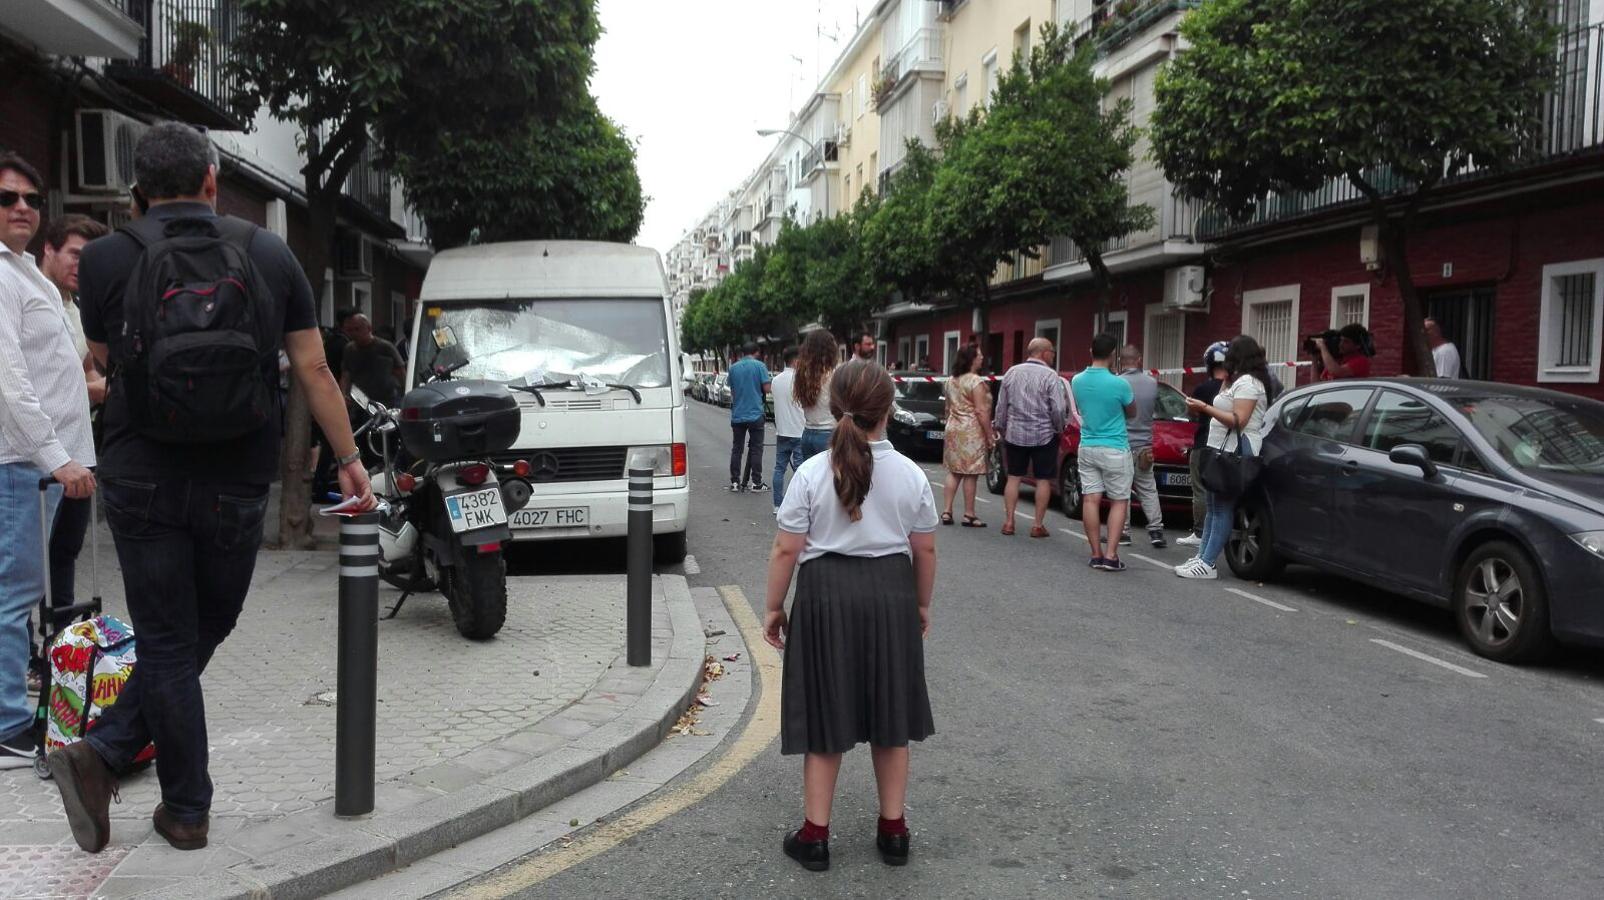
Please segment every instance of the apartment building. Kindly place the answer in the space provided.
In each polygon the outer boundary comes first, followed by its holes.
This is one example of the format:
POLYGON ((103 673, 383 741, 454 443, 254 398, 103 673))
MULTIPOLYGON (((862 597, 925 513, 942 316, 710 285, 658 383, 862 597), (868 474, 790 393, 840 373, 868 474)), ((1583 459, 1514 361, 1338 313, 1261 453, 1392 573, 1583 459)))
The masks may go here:
MULTIPOLYGON (((294 129, 260 112, 248 133, 227 105, 232 86, 224 69, 240 20, 238 0, 8 0, 0 5, 0 63, 7 87, 0 95, 0 145, 33 161, 50 183, 46 220, 70 212, 85 213, 115 228, 127 220, 133 145, 151 122, 171 118, 207 128, 220 153, 219 211, 247 219, 280 235, 304 259, 309 233, 300 167, 305 163, 294 129)), ((348 177, 341 203, 335 264, 327 271, 319 315, 330 324, 335 307, 354 306, 369 314, 382 332, 404 321, 411 298, 416 297, 430 252, 421 221, 404 204, 396 184, 375 166, 369 153, 348 177)))

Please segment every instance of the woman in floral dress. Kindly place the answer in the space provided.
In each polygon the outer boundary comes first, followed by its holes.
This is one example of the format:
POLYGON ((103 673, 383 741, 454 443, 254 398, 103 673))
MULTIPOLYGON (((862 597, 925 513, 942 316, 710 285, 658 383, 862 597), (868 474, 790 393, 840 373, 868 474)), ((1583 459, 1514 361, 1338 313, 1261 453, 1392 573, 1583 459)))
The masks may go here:
POLYGON ((986 527, 974 512, 979 478, 987 473, 990 454, 994 441, 991 419, 991 398, 989 386, 978 373, 984 364, 984 357, 975 346, 967 346, 958 352, 945 388, 946 415, 944 464, 948 471, 944 493, 944 510, 940 521, 945 525, 953 524, 952 508, 959 489, 963 489, 965 510, 962 524, 966 527, 986 527))

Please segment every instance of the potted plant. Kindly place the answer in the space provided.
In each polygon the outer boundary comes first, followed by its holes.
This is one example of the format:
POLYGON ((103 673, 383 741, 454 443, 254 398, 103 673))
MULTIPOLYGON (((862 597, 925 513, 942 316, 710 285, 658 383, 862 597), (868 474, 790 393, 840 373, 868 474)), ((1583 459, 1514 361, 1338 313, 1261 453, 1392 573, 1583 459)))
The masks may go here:
POLYGON ((168 22, 172 38, 170 54, 161 71, 170 78, 186 86, 192 86, 196 64, 201 61, 204 53, 213 36, 210 27, 203 23, 180 18, 173 18, 168 22))

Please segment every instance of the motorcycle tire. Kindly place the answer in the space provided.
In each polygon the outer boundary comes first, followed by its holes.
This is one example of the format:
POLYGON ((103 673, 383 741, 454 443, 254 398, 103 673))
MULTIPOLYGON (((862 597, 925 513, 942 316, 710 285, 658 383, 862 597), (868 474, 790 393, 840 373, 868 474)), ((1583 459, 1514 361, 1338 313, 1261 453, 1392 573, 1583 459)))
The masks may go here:
POLYGON ((495 635, 504 625, 507 607, 505 563, 500 553, 482 555, 470 554, 463 565, 452 567, 444 577, 443 589, 456 627, 464 637, 478 641, 487 640, 495 635))

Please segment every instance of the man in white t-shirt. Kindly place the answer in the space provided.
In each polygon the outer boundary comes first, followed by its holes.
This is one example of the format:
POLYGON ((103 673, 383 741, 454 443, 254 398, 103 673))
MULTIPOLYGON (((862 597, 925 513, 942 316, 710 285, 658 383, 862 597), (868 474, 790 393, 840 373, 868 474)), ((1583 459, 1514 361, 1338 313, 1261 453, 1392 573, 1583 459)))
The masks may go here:
POLYGON ((803 411, 795 399, 795 361, 798 355, 797 347, 789 347, 784 352, 784 369, 772 379, 771 388, 776 435, 775 464, 771 483, 774 509, 777 516, 785 494, 785 481, 787 469, 795 470, 802 462, 800 443, 804 428, 803 411))
POLYGON ((1437 322, 1433 319, 1428 318, 1424 320, 1423 329, 1431 349, 1436 375, 1441 378, 1459 378, 1462 370, 1462 360, 1457 346, 1446 338, 1437 322))

